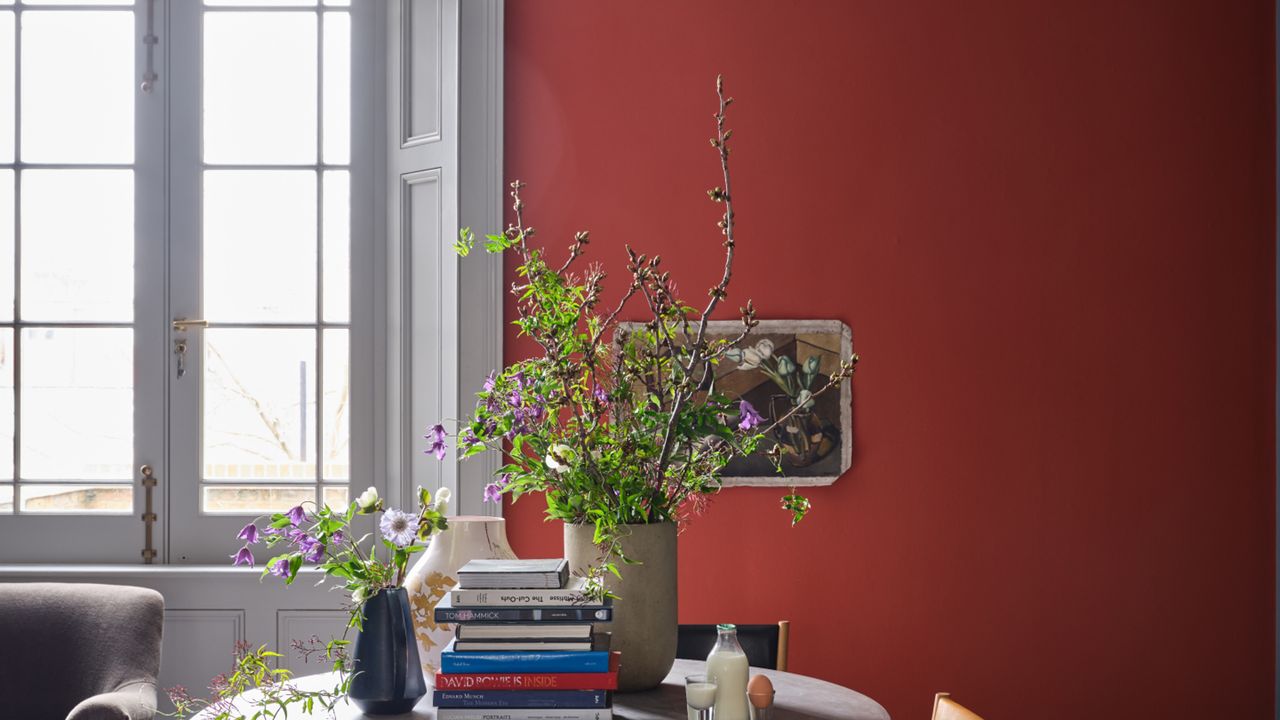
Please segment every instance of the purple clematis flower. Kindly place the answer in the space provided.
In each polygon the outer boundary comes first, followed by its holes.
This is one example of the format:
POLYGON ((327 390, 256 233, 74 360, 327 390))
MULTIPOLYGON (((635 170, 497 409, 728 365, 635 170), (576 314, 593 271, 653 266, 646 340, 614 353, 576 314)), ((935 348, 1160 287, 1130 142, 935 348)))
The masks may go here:
POLYGON ((512 476, 508 473, 503 473, 494 482, 487 485, 484 489, 484 500, 488 502, 500 502, 502 492, 509 484, 512 476))
POLYGON ((488 392, 492 392, 495 386, 495 375, 492 370, 487 377, 484 383, 483 387, 484 391, 488 392))
POLYGON ((447 446, 445 442, 447 434, 442 424, 437 424, 430 429, 424 437, 432 443, 426 452, 435 454, 437 460, 444 460, 446 456, 446 450, 447 446))
POLYGON ((473 447, 481 444, 481 442, 475 433, 469 428, 464 430, 459 437, 459 448, 464 451, 469 450, 473 447))
POLYGON ((247 545, 246 545, 233 555, 229 556, 233 558, 233 565, 247 565, 250 567, 254 567, 254 559, 252 553, 247 545))
POLYGON ((496 503, 501 501, 502 490, 496 482, 485 485, 483 493, 483 498, 485 502, 492 502, 496 503))
POLYGON ((293 525, 298 526, 306 520, 306 514, 304 509, 301 505, 293 507, 286 514, 293 525))
POLYGON ((332 544, 337 545, 341 545, 343 542, 345 537, 342 531, 336 531, 330 536, 332 544))
POLYGON ((744 399, 740 401, 739 410, 740 416, 739 429, 745 431, 749 431, 763 423, 764 419, 749 402, 744 399))
POLYGON ((240 539, 246 542, 246 544, 253 544, 257 542, 259 538, 259 531, 254 523, 249 523, 241 530, 237 536, 240 539))
POLYGON ((303 558, 308 562, 317 563, 323 560, 325 555, 325 545, 314 538, 307 536, 304 541, 299 543, 299 548, 303 554, 303 558))
POLYGON ((271 565, 269 569, 270 574, 277 577, 288 577, 290 563, 288 557, 283 557, 271 565))

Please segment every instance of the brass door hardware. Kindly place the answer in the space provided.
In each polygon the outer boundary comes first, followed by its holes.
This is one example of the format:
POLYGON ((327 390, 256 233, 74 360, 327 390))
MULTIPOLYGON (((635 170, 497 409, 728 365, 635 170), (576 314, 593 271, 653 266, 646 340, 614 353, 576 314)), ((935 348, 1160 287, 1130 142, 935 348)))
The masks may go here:
POLYGON ((158 518, 153 508, 153 489, 158 483, 151 466, 144 463, 140 469, 142 476, 141 482, 145 492, 145 510, 142 517, 145 527, 145 544, 141 554, 143 558, 144 564, 152 564, 158 554, 153 545, 153 526, 158 518))
POLYGON ((209 324, 208 320, 200 319, 190 319, 181 318, 172 320, 172 327, 175 332, 184 332, 191 328, 206 328, 209 324))
POLYGON ((183 333, 173 340, 174 346, 173 352, 176 359, 176 376, 181 379, 186 373, 185 359, 188 346, 185 333, 192 328, 203 329, 209 326, 208 320, 179 318, 172 321, 172 328, 175 333, 183 333))

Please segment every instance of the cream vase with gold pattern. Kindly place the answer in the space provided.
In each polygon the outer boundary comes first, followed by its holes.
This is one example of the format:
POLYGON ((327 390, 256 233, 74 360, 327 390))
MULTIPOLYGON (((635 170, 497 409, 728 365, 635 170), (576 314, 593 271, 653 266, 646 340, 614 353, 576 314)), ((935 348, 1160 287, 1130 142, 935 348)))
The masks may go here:
POLYGON ((458 569, 472 559, 515 559, 507 539, 504 519, 484 516, 448 517, 448 530, 432 537, 430 545, 406 576, 405 585, 409 595, 412 615, 422 668, 427 684, 434 686, 435 673, 439 670, 441 652, 453 636, 453 625, 434 623, 434 607, 457 583, 456 577, 458 569))

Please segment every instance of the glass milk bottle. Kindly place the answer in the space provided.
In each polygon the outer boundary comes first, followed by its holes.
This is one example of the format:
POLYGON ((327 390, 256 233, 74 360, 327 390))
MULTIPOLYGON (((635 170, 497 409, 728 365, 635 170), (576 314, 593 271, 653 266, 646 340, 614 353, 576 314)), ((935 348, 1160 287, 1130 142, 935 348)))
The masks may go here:
POLYGON ((707 659, 707 674, 709 679, 716 683, 717 690, 713 713, 713 720, 748 720, 749 713, 747 704, 748 660, 737 639, 736 628, 733 624, 722 624, 717 626, 718 634, 717 641, 707 659))

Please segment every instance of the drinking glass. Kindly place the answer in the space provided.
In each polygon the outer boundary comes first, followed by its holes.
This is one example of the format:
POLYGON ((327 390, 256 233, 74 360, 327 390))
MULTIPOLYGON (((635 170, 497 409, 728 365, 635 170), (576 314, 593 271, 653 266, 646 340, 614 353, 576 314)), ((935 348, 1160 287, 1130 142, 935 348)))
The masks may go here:
POLYGON ((716 681, 705 674, 686 675, 686 699, 689 712, 690 720, 708 720, 710 716, 710 710, 716 702, 717 686, 716 681))

